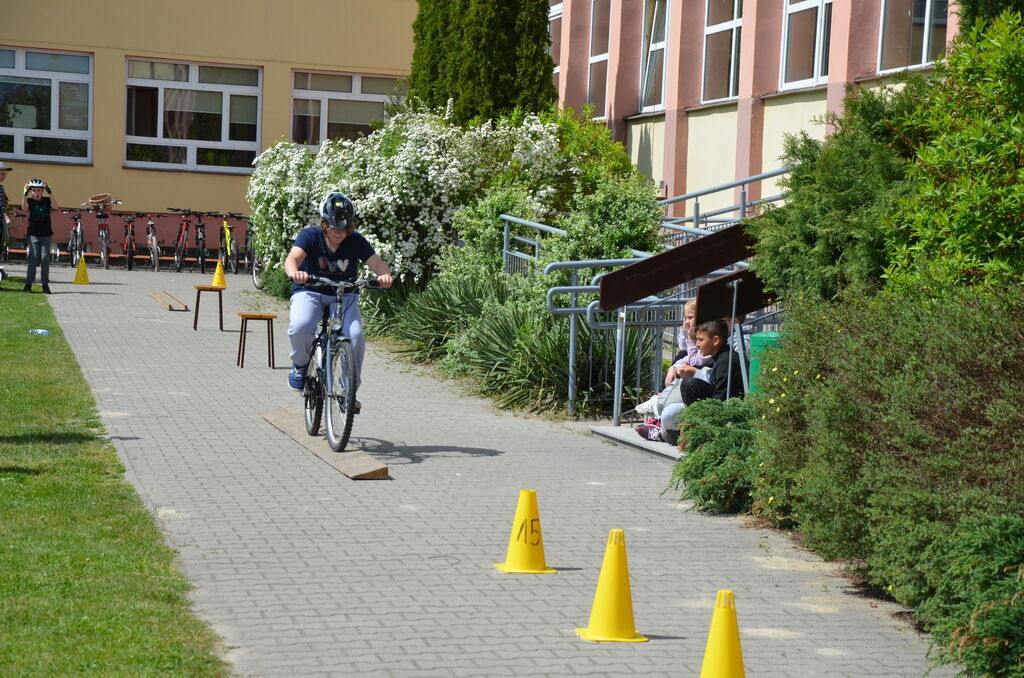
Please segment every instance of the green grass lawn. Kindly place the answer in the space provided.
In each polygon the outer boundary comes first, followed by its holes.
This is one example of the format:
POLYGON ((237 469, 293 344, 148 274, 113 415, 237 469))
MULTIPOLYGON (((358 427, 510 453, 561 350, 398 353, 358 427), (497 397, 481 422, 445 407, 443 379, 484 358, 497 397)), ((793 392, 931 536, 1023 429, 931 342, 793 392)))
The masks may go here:
POLYGON ((154 521, 123 475, 123 469, 99 422, 94 401, 44 294, 22 294, 23 279, 13 278, 0 283, 0 676, 127 675, 226 676, 229 669, 213 652, 218 639, 193 613, 186 593, 189 587, 154 521), (29 328, 48 328, 50 336, 29 335, 29 328))

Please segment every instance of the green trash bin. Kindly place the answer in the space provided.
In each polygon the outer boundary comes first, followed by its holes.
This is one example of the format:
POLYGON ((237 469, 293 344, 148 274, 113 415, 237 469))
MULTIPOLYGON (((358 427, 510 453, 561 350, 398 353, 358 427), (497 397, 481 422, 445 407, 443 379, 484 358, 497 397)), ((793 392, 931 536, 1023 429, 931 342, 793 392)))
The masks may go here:
POLYGON ((757 381, 760 370, 760 365, 762 357, 766 349, 780 345, 780 333, 773 331, 765 331, 750 335, 750 364, 749 375, 750 391, 753 392, 757 390, 757 381))

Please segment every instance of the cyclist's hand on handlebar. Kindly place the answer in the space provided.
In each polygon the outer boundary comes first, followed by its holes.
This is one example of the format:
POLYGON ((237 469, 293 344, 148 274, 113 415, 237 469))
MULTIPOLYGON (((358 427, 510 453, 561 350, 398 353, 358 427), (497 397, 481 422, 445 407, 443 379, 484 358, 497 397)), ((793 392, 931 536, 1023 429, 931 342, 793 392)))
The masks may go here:
POLYGON ((288 276, 291 281, 297 284, 304 284, 309 281, 310 277, 308 273, 304 271, 300 270, 296 270, 294 273, 288 276))
POLYGON ((391 287, 393 283, 393 277, 389 274, 384 275, 376 277, 377 286, 383 289, 387 289, 391 287))

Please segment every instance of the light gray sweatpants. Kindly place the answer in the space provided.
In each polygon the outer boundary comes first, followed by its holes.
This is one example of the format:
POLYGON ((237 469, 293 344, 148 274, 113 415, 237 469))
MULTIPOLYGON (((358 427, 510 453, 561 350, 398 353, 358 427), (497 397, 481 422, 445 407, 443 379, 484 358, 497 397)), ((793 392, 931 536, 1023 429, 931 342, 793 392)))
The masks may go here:
MULTIPOLYGON (((329 305, 332 316, 336 311, 338 300, 335 294, 321 294, 313 291, 301 290, 292 294, 290 301, 290 323, 288 334, 291 350, 291 360, 294 365, 305 366, 308 362, 318 323, 321 319, 324 306, 329 305)), ((351 339, 354 352, 357 381, 357 389, 361 381, 361 369, 365 352, 365 341, 362 328, 358 294, 345 294, 341 303, 342 328, 345 334, 351 339)))

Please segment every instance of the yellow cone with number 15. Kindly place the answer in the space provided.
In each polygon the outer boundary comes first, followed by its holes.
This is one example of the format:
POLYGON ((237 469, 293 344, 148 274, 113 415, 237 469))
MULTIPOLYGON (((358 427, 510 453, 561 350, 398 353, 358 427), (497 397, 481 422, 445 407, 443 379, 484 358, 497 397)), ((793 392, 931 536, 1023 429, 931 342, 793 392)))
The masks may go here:
POLYGON ((558 571, 548 567, 545 560, 537 500, 535 490, 524 489, 520 491, 517 507, 509 540, 505 562, 495 564, 496 568, 505 573, 554 573, 558 571))

